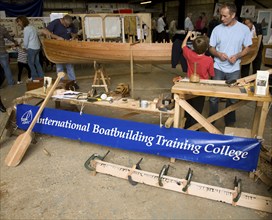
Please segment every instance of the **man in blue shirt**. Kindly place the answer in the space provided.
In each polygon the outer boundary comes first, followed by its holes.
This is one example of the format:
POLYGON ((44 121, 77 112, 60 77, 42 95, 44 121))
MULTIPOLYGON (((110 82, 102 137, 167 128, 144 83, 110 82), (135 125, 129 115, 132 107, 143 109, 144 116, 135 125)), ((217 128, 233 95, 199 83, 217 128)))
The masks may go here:
MULTIPOLYGON (((215 76, 213 79, 218 80, 232 80, 240 78, 240 66, 241 58, 248 53, 249 48, 252 44, 252 41, 249 29, 247 26, 239 22, 235 19, 236 13, 236 8, 235 4, 229 2, 222 5, 220 9, 221 21, 222 23, 214 28, 211 35, 210 40, 210 53, 214 56, 214 60, 215 76)), ((218 112, 218 98, 210 97, 210 110, 209 114, 210 116, 218 112)), ((235 114, 235 110, 225 116, 225 122, 226 126, 231 126, 236 122, 235 114)), ((226 107, 230 106, 237 101, 233 99, 228 99, 226 102, 226 107)))
MULTIPOLYGON (((76 38, 77 34, 76 30, 72 22, 72 18, 70 15, 66 15, 62 18, 53 20, 44 30, 44 34, 45 34, 50 38, 60 40, 70 40, 76 38)), ((74 69, 74 66, 71 64, 65 64, 67 72, 68 78, 75 81, 76 80, 74 69)), ((64 70, 64 65, 62 64, 56 64, 56 68, 57 72, 63 72, 64 70)), ((75 85, 75 89, 79 89, 79 87, 75 82, 74 87, 75 85)))

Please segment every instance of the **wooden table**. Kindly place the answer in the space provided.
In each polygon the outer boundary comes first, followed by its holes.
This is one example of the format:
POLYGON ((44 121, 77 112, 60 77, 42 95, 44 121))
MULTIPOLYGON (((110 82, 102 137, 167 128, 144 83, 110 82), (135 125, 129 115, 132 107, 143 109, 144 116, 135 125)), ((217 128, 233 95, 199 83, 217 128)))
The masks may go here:
POLYGON ((174 127, 184 127, 185 122, 184 115, 184 111, 188 112, 198 123, 187 129, 192 130, 196 130, 203 127, 210 133, 222 134, 212 123, 214 121, 224 116, 230 112, 235 110, 244 105, 250 101, 256 102, 255 114, 254 115, 253 124, 251 130, 251 137, 262 137, 264 132, 265 124, 268 112, 269 104, 272 100, 271 95, 265 96, 255 96, 250 90, 246 90, 242 87, 234 86, 236 87, 230 87, 224 84, 224 81, 218 84, 210 84, 214 82, 211 80, 205 80, 205 83, 201 83, 179 82, 175 84, 172 88, 172 93, 174 93, 174 97, 176 102, 175 104, 174 123, 174 127), (207 118, 203 116, 189 104, 186 100, 194 96, 203 96, 223 98, 228 98, 240 100, 238 102, 230 106, 207 118))
MULTIPOLYGON (((88 102, 84 100, 79 100, 69 98, 71 99, 55 99, 56 102, 62 103, 62 102, 80 106, 94 106, 92 105, 104 107, 115 108, 121 110, 129 110, 135 112, 141 112, 153 114, 155 113, 160 114, 172 115, 174 114, 174 110, 167 111, 163 112, 164 111, 160 111, 156 108, 156 104, 152 101, 148 101, 149 104, 148 104, 147 108, 143 108, 139 106, 139 100, 132 99, 127 97, 125 102, 122 98, 116 99, 111 103, 106 101, 104 101, 88 102)), ((20 103, 24 103, 26 99, 27 100, 35 98, 45 99, 46 95, 44 92, 43 88, 38 88, 38 89, 27 91, 23 97, 18 98, 16 102, 19 104, 20 103)))

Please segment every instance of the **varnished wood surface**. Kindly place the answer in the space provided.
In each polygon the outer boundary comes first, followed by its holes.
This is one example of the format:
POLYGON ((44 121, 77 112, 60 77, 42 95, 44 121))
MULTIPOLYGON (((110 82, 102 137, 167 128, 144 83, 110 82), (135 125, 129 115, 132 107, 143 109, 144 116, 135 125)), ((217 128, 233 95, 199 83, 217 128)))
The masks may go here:
POLYGON ((171 59, 172 43, 140 43, 132 44, 128 43, 106 42, 102 42, 72 41, 63 40, 43 39, 42 42, 45 53, 47 57, 51 62, 56 63, 70 63, 74 64, 87 63, 91 63, 92 61, 96 61, 104 63, 119 62, 131 62, 131 55, 132 53, 134 63, 170 63, 171 59))
MULTIPOLYGON (((103 107, 111 107, 119 109, 128 110, 138 112, 154 113, 158 113, 162 112, 164 114, 172 115, 174 114, 174 110, 166 111, 168 112, 160 111, 156 108, 156 104, 152 101, 148 101, 148 104, 149 103, 147 108, 141 108, 139 105, 139 100, 132 99, 130 98, 126 98, 128 102, 125 102, 120 98, 115 100, 112 103, 105 101, 88 102, 84 100, 70 99, 57 99, 56 101, 64 102, 72 104, 81 106, 82 105, 88 106, 93 105, 95 105, 103 107)), ((28 97, 39 98, 43 98, 47 95, 43 92, 43 88, 39 88, 35 90, 28 91, 24 94, 28 97)))
POLYGON ((241 62, 240 65, 246 65, 251 63, 256 57, 258 53, 261 43, 262 39, 262 35, 258 35, 258 37, 252 38, 252 45, 251 45, 247 54, 241 58, 241 62))
POLYGON ((265 96, 254 96, 254 94, 249 92, 249 93, 250 94, 241 92, 240 88, 242 89, 245 87, 230 87, 223 85, 213 85, 198 83, 182 82, 178 82, 172 87, 171 92, 174 93, 184 95, 195 95, 213 97, 226 98, 230 98, 244 100, 258 101, 265 102, 272 102, 272 98, 271 95, 265 96))
MULTIPOLYGON (((160 64, 165 63, 171 63, 172 43, 136 43, 132 44, 128 43, 110 42, 92 42, 72 40, 65 40, 43 39, 42 42, 45 54, 50 61, 54 63, 70 63, 74 64, 87 63, 91 63, 92 61, 96 61, 104 63, 117 62, 130 62, 132 53, 134 63, 156 63, 160 64)), ((253 44, 250 49, 248 54, 241 59, 241 65, 244 65, 250 63, 255 59, 259 46, 260 46, 261 36, 258 36, 258 38, 253 38, 253 44)))

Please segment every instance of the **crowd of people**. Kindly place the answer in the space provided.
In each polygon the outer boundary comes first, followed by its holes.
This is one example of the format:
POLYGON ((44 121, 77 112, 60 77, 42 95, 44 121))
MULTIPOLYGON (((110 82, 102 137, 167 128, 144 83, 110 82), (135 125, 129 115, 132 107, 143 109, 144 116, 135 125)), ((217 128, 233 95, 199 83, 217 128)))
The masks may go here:
MULTIPOLYGON (((250 19, 245 19, 244 24, 238 21, 236 15, 237 10, 235 4, 231 3, 223 3, 220 9, 220 21, 217 17, 213 17, 209 22, 205 12, 200 15, 194 24, 192 20, 193 13, 189 12, 184 21, 184 28, 187 34, 179 47, 185 61, 186 68, 187 76, 190 77, 195 66, 197 66, 197 72, 201 79, 230 80, 234 80, 249 75, 250 65, 240 67, 240 62, 242 57, 247 54, 252 43, 252 37, 262 34, 260 25, 255 23, 250 19), (192 36, 192 31, 196 31, 202 34, 191 40, 194 49, 188 47, 188 41, 192 36)), ((26 68, 28 72, 28 80, 44 77, 44 73, 39 60, 39 53, 41 49, 41 45, 37 30, 31 25, 25 16, 20 16, 16 18, 17 24, 23 29, 24 35, 23 41, 19 45, 4 27, 0 26, 0 60, 8 85, 15 85, 9 65, 8 55, 5 49, 4 38, 6 38, 13 42, 17 48, 18 54, 18 84, 22 83, 21 77, 23 68, 26 68)), ((76 39, 79 28, 79 23, 69 15, 65 15, 63 18, 57 19, 52 22, 41 32, 49 38, 60 40, 76 39)), ((174 39, 177 29, 177 24, 176 20, 171 21, 169 26, 165 14, 160 13, 158 20, 152 19, 152 41, 162 43, 174 39)), ((69 79, 75 81, 76 78, 73 64, 56 64, 56 72, 62 72, 66 66, 66 69, 69 79)), ((190 104, 201 113, 204 105, 205 97, 198 97, 190 100, 190 104)), ((218 107, 219 99, 212 96, 209 100, 209 116, 218 112, 218 107)), ((262 50, 262 45, 256 58, 253 62, 253 73, 260 69, 261 64, 262 50)), ((226 126, 230 126, 234 124, 236 119, 234 110, 225 116, 225 122, 226 126)), ((184 128, 188 128, 197 122, 188 114, 186 114, 187 121, 184 128)), ((226 101, 226 108, 237 101, 231 99, 226 101)), ((6 111, 0 96, 0 111, 6 111)), ((75 83, 76 90, 80 87, 75 83)), ((178 80, 175 77, 174 81, 178 80)))
MULTIPOLYGON (((18 79, 17 84, 22 84, 22 75, 24 67, 27 71, 28 77, 27 81, 31 81, 37 79, 41 79, 44 77, 44 73, 40 59, 41 51, 42 50, 38 30, 31 24, 26 16, 18 16, 15 20, 18 26, 22 28, 23 32, 23 41, 19 43, 10 35, 8 31, 5 27, 0 25, 0 88, 6 79, 8 86, 12 86, 16 84, 15 80, 13 78, 12 72, 9 63, 9 55, 6 50, 5 38, 14 43, 14 47, 18 54, 17 58, 18 72, 18 79)), ((62 18, 56 19, 50 23, 47 27, 42 30, 41 34, 45 35, 51 38, 61 40, 68 40, 73 39, 77 37, 77 33, 80 26, 70 15, 66 15, 62 18), (77 27, 74 26, 77 24, 77 27)), ((73 65, 71 64, 65 64, 65 65, 69 80, 73 80, 75 89, 80 89, 76 82, 76 78, 73 65)), ((64 71, 64 64, 56 64, 56 69, 57 73, 64 71)), ((0 111, 5 113, 6 109, 1 100, 1 95, 0 97, 0 111)))
MULTIPOLYGON (((173 19, 168 26, 168 22, 165 14, 161 13, 158 18, 158 19, 153 18, 152 21, 152 42, 158 42, 158 43, 173 41, 174 37, 178 30, 178 25, 177 20, 173 19)), ((208 23, 208 19, 205 12, 202 12, 199 16, 194 23, 192 18, 194 13, 188 12, 186 17, 184 21, 184 29, 186 32, 189 31, 196 31, 209 36, 212 31, 214 27, 220 24, 219 18, 215 15, 208 23)))
MULTIPOLYGON (((192 13, 188 13, 184 23, 185 29, 188 33, 182 44, 182 53, 187 63, 187 76, 189 77, 192 72, 193 65, 197 63, 197 72, 202 80, 211 78, 215 80, 236 80, 242 77, 249 75, 250 65, 240 66, 241 58, 247 54, 252 43, 252 38, 262 34, 260 25, 255 23, 250 19, 246 18, 242 23, 238 21, 236 15, 237 9, 234 3, 223 3, 220 9, 220 20, 215 16, 209 23, 204 12, 200 15, 194 26, 192 20, 192 13), (192 34, 193 30, 200 32, 203 34, 193 39, 193 52, 187 45, 187 40, 192 34), (209 56, 205 55, 206 52, 209 56)), ((190 104, 199 112, 202 113, 205 97, 200 96, 189 100, 190 104)), ((209 97, 209 116, 216 114, 218 111, 219 98, 213 97, 209 97)), ((257 56, 253 62, 253 73, 256 73, 261 68, 262 54, 261 55, 262 47, 261 45, 257 56)), ((226 126, 233 126, 236 121, 236 115, 234 110, 224 117, 226 126)), ((190 115, 186 113, 186 118, 185 128, 188 128, 197 122, 190 115)), ((227 107, 233 104, 238 100, 230 99, 226 99, 226 107, 227 107)), ((175 77, 172 81, 177 82, 181 77, 175 77)))

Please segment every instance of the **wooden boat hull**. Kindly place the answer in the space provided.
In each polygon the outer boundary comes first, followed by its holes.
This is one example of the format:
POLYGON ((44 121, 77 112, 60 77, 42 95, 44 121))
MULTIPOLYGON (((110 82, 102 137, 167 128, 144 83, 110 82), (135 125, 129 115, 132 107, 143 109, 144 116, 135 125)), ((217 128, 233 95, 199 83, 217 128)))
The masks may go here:
MULTIPOLYGON (((114 63, 131 62, 132 58, 134 63, 151 63, 164 64, 171 63, 172 43, 137 43, 133 44, 127 43, 105 42, 70 41, 64 40, 43 39, 42 41, 43 47, 45 54, 50 61, 57 64, 66 63, 76 64, 89 63, 95 61, 103 63, 114 63)), ((258 36, 258 38, 253 39, 253 44, 248 54, 241 59, 241 65, 245 65, 251 63, 255 58, 259 49, 261 41, 261 36, 258 36)))
POLYGON ((132 58, 134 63, 170 63, 171 59, 172 43, 139 43, 133 44, 127 43, 105 42, 98 42, 76 41, 64 41, 49 39, 43 39, 42 42, 44 51, 46 56, 51 62, 59 64, 64 63, 79 64, 86 63, 90 63, 93 61, 104 63, 130 62, 132 58))
POLYGON ((241 58, 241 62, 240 65, 246 65, 252 63, 256 57, 258 53, 261 43, 262 39, 262 35, 258 35, 258 37, 252 38, 252 44, 250 48, 248 54, 241 58))

